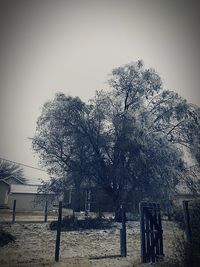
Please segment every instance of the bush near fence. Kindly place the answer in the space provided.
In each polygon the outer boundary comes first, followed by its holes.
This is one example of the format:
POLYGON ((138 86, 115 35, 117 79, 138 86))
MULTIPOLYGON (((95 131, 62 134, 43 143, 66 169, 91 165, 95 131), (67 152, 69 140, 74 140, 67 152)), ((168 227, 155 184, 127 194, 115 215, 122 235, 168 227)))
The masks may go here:
MULTIPOLYGON (((67 216, 63 218, 61 224, 61 230, 64 231, 76 231, 90 229, 107 229, 112 227, 113 221, 112 219, 99 218, 99 217, 96 218, 86 217, 83 219, 79 219, 74 216, 67 216)), ((56 230, 57 228, 57 221, 52 221, 50 224, 50 229, 52 230, 56 230)))
POLYGON ((199 267, 200 265, 200 200, 197 200, 189 202, 189 212, 190 218, 191 234, 191 238, 190 242, 189 240, 186 242, 189 242, 188 247, 189 251, 188 252, 188 260, 186 257, 187 265, 189 267, 199 267))
POLYGON ((0 247, 4 247, 2 246, 6 245, 11 242, 15 242, 16 238, 17 237, 15 237, 6 231, 0 226, 0 247))
MULTIPOLYGON (((182 240, 177 240, 177 249, 181 258, 182 264, 181 266, 186 267, 199 267, 200 265, 200 199, 195 199, 197 200, 192 200, 188 202, 189 216, 189 222, 191 230, 191 234, 189 238, 186 239, 186 234, 184 240, 182 237, 182 240)), ((182 208, 181 207, 175 211, 174 215, 174 219, 185 232, 187 231, 186 226, 185 220, 185 216, 182 208)))

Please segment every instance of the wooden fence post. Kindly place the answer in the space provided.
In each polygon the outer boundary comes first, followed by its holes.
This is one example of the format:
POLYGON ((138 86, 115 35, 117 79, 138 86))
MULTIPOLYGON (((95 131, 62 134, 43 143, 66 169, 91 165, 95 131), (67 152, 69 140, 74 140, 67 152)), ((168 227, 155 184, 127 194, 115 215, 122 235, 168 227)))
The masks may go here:
POLYGON ((44 218, 44 222, 47 222, 47 218, 48 204, 46 199, 45 205, 44 218))
POLYGON ((192 241, 191 240, 192 235, 190 221, 189 209, 188 204, 189 201, 183 201, 183 207, 185 220, 186 228, 186 234, 188 242, 192 241))
POLYGON ((122 215, 121 213, 122 217, 122 229, 120 229, 120 243, 121 257, 125 257, 127 256, 127 252, 126 237, 126 223, 125 208, 124 204, 122 204, 121 209, 122 215))
POLYGON ((57 232, 56 241, 55 256, 55 261, 57 262, 59 261, 59 257, 60 243, 61 226, 62 216, 62 201, 60 201, 59 204, 59 211, 57 225, 57 232))
POLYGON ((16 207, 16 198, 13 203, 13 208, 12 219, 12 223, 15 223, 15 219, 16 207))
MULTIPOLYGON (((155 239, 154 224, 154 218, 153 203, 148 203, 148 208, 147 208, 149 213, 151 214, 152 218, 153 219, 149 221, 150 229, 150 244, 153 244, 155 239)), ((151 253, 149 253, 147 260, 148 262, 149 260, 153 263, 155 263, 156 260, 155 255, 155 245, 153 248, 152 246, 151 253)), ((150 250, 150 247, 148 247, 148 250, 150 250)))
MULTIPOLYGON (((163 237, 162 232, 163 234, 162 225, 161 212, 159 212, 158 215, 158 224, 161 230, 161 234, 159 240, 159 244, 160 254, 163 258, 164 255, 163 250, 163 237)), ((160 209, 160 205, 158 205, 159 210, 160 209)))

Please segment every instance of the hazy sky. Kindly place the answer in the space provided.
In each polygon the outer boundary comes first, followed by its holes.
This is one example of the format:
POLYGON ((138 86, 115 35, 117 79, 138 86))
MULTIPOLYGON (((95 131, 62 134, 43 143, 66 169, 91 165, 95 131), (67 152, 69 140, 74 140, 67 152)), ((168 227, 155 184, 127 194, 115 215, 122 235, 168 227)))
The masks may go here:
MULTIPOLYGON (((165 88, 174 90, 194 104, 200 105, 200 95, 199 91, 200 77, 200 1, 168 0, 75 0, 57 0, 53 1, 35 0, 26 0, 22 1, 16 0, 0 0, 0 135, 0 157, 38 167, 38 159, 34 158, 30 140, 27 138, 34 135, 37 119, 41 112, 41 108, 45 101, 52 99, 57 91, 79 97, 86 101, 94 95, 95 90, 106 88, 106 79, 113 68, 142 58, 146 66, 155 68, 163 79, 165 88)), ((25 172, 28 177, 43 178, 45 173, 26 168, 25 172)))

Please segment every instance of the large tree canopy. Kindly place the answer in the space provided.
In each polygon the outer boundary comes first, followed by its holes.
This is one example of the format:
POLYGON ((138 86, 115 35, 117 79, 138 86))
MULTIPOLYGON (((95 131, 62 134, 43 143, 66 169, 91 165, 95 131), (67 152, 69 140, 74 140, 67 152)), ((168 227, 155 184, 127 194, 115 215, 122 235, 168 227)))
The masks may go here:
POLYGON ((191 149, 195 155, 194 144, 198 138, 197 131, 193 131, 193 124, 198 129, 196 108, 190 105, 182 98, 172 91, 163 90, 160 76, 152 69, 145 69, 142 62, 133 63, 114 69, 109 80, 110 90, 96 92, 95 98, 85 103, 77 97, 66 96, 61 93, 57 93, 54 99, 45 103, 41 115, 38 119, 36 133, 33 139, 33 149, 39 154, 42 165, 46 167, 49 173, 58 177, 63 177, 78 188, 84 183, 96 184, 102 187, 113 199, 116 206, 126 199, 128 193, 133 192, 137 193, 142 197, 147 196, 151 198, 155 198, 161 195, 167 195, 170 189, 174 188, 177 183, 181 172, 185 169, 181 150, 178 146, 183 145, 191 149), (191 139, 191 131, 193 134, 191 139))

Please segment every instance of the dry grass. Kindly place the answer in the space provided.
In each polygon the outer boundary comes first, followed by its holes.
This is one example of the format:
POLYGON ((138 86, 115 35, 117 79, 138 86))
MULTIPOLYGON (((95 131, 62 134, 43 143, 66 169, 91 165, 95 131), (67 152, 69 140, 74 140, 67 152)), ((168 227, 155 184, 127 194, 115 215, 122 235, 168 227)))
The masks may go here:
MULTIPOLYGON (((126 259, 118 258, 103 259, 104 256, 115 256, 120 254, 120 244, 119 239, 120 237, 119 230, 121 226, 119 223, 116 223, 113 228, 102 230, 90 230, 75 232, 62 232, 61 239, 60 260, 64 262, 72 258, 79 258, 102 257, 102 260, 91 260, 93 266, 105 266, 104 263, 108 266, 140 266, 140 235, 139 222, 127 222, 127 250, 128 254, 126 259)), ((57 232, 49 230, 49 225, 44 223, 18 223, 14 224, 3 224, 7 231, 16 236, 16 242, 12 244, 11 243, 0 249, 0 265, 12 263, 13 264, 26 264, 49 263, 54 261, 54 256, 56 233, 57 232)), ((173 260, 174 254, 174 246, 173 242, 175 233, 179 234, 179 229, 173 222, 163 222, 164 234, 164 248, 166 257, 173 260)))

